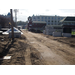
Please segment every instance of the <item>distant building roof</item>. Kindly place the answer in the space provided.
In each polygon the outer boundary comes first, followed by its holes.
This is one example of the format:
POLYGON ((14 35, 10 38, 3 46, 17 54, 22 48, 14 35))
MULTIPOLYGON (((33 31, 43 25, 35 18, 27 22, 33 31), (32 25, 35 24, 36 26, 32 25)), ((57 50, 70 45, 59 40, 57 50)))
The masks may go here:
POLYGON ((75 22, 75 17, 67 17, 63 19, 59 22, 75 22))
POLYGON ((65 17, 67 16, 63 16, 53 15, 33 15, 33 17, 37 16, 38 18, 39 16, 46 17, 56 17, 54 16, 61 17, 65 17))
POLYGON ((7 15, 11 15, 9 12, 7 15))

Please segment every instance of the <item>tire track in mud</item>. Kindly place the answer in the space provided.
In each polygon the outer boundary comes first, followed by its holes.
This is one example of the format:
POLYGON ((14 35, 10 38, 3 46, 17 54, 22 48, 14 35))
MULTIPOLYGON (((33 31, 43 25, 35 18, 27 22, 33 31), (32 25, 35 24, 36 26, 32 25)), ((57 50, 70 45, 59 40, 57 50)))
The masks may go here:
MULTIPOLYGON (((69 51, 64 49, 64 48, 61 49, 62 46, 58 46, 60 47, 58 50, 63 52, 67 54, 68 55, 75 55, 73 53, 69 52, 69 51)), ((46 40, 40 38, 34 37, 35 38, 39 41, 43 43, 49 48, 51 48, 49 45, 45 44, 46 40)), ((48 42, 49 44, 51 43, 49 42, 48 42)))
MULTIPOLYGON (((52 50, 54 53, 57 53, 59 55, 65 58, 64 59, 68 60, 70 62, 70 64, 75 64, 75 51, 74 48, 71 47, 68 47, 68 45, 65 44, 64 45, 62 43, 55 41, 58 43, 56 44, 52 42, 51 44, 50 41, 48 41, 49 39, 47 38, 46 40, 45 37, 42 38, 42 37, 36 37, 36 35, 38 36, 41 36, 37 34, 33 34, 34 38, 37 39, 39 42, 42 42, 42 44, 43 44, 52 50), (52 46, 54 44, 55 45, 55 47, 52 46), (44 38, 44 39, 43 39, 44 38)), ((54 40, 53 40, 54 41, 54 40)))
MULTIPOLYGON (((60 49, 56 49, 63 52, 68 55, 75 55, 71 53, 66 50, 65 51, 63 47, 63 49, 59 48, 60 49)), ((34 37, 35 38, 39 41, 43 43, 47 40, 44 40, 40 38, 34 37)), ((50 45, 44 44, 49 48, 51 48, 50 45)), ((49 42, 49 44, 50 44, 50 43, 49 42)))
MULTIPOLYGON (((29 56, 28 56, 31 61, 31 64, 34 65, 45 65, 45 63, 42 56, 41 57, 41 53, 32 45, 34 43, 32 38, 31 42, 32 41, 31 43, 26 36, 27 36, 27 31, 26 34, 23 30, 23 32, 25 35, 24 36, 26 37, 27 41, 28 47, 30 51, 29 54, 30 52, 29 56)), ((38 46, 39 46, 39 45, 38 44, 38 46)))
MULTIPOLYGON (((63 57, 57 54, 56 54, 56 52, 53 51, 53 49, 51 50, 50 48, 48 48, 46 44, 48 43, 43 41, 44 39, 41 37, 43 39, 42 42, 40 42, 41 40, 39 39, 39 41, 35 38, 35 35, 36 35, 37 38, 39 38, 38 36, 40 36, 40 35, 37 35, 30 32, 29 33, 25 33, 26 37, 30 44, 31 43, 31 46, 41 53, 41 55, 43 58, 42 59, 43 59, 45 64, 48 64, 49 65, 49 64, 70 64, 69 61, 65 60, 63 57), (42 42, 44 42, 43 44, 42 42)), ((51 42, 54 43, 54 41, 51 42)), ((48 40, 46 39, 45 41, 48 40)), ((53 44, 52 44, 53 47, 53 44)), ((45 37, 46 38, 46 37, 45 37)), ((33 56, 33 55, 32 56, 33 56)))
POLYGON ((30 50, 31 52, 30 56, 32 64, 33 65, 45 65, 45 64, 42 59, 42 57, 39 51, 38 52, 35 48, 31 47, 30 50))
MULTIPOLYGON (((37 49, 33 47, 32 44, 33 43, 35 42, 29 42, 29 40, 27 40, 28 47, 26 48, 25 59, 26 65, 45 65, 45 64, 41 58, 42 58, 41 53, 37 50, 35 50, 37 49)), ((38 46, 39 46, 39 45, 38 44, 38 46)))

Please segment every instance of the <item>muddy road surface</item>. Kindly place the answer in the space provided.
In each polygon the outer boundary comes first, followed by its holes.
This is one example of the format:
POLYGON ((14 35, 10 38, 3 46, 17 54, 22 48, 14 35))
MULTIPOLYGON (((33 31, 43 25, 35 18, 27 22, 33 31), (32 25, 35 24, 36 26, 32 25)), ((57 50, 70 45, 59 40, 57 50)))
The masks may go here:
POLYGON ((20 38, 15 38, 13 42, 12 42, 10 38, 7 37, 9 36, 4 35, 0 35, 0 65, 75 65, 75 38, 59 37, 54 37, 49 35, 45 35, 41 33, 34 33, 24 30, 21 31, 24 33, 20 38), (11 56, 11 58, 9 59, 1 59, 5 56, 11 56), (3 39, 5 40, 2 40, 3 39))
POLYGON ((72 47, 65 43, 61 43, 64 41, 60 42, 62 41, 59 41, 52 39, 52 35, 50 39, 50 36, 48 37, 45 35, 37 33, 33 33, 28 31, 22 30, 22 32, 23 32, 25 37, 26 37, 28 45, 29 45, 29 48, 27 50, 27 56, 24 57, 27 57, 26 62, 27 60, 27 64, 40 65, 74 65, 75 63, 75 47, 72 47))

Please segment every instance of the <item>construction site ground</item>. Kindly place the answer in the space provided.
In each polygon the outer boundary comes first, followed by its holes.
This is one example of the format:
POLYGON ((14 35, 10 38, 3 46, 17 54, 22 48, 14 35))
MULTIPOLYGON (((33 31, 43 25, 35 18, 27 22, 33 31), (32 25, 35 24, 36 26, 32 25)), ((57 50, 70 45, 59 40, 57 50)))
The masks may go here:
POLYGON ((7 35, 0 35, 0 58, 2 58, 4 56, 11 56, 11 59, 6 59, 0 60, 0 64, 3 65, 75 65, 75 38, 71 37, 54 37, 49 35, 45 35, 42 33, 35 33, 24 30, 22 30, 23 34, 21 37, 22 38, 14 38, 16 39, 12 42, 10 38, 9 39, 7 35), (5 40, 2 40, 3 39, 5 40))

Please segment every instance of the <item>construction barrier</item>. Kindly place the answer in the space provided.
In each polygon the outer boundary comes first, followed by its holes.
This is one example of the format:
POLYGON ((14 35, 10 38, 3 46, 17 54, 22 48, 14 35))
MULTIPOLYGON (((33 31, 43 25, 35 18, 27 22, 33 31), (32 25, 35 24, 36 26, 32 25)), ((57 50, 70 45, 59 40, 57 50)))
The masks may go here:
POLYGON ((53 32, 63 32, 63 30, 61 29, 46 29, 45 31, 47 35, 52 35, 53 32))
POLYGON ((60 32, 53 32, 53 36, 56 37, 61 37, 62 35, 62 33, 60 32))
POLYGON ((47 31, 43 30, 43 34, 46 34, 46 32, 47 31))
POLYGON ((62 36, 65 37, 71 37, 71 33, 62 33, 62 36))

